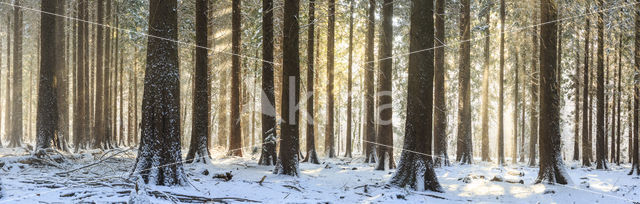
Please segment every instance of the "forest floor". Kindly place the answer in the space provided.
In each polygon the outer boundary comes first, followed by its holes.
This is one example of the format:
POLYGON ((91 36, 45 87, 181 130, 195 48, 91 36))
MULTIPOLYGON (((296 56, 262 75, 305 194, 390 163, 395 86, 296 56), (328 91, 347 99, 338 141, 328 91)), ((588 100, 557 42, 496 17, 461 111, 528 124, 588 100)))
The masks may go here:
POLYGON ((521 165, 510 165, 503 167, 490 163, 479 163, 472 165, 456 165, 436 169, 439 181, 443 187, 445 193, 422 192, 386 185, 394 171, 375 171, 372 164, 362 164, 362 158, 321 159, 322 165, 300 163, 301 175, 297 177, 274 175, 272 166, 258 166, 257 161, 259 154, 242 157, 224 157, 222 151, 214 152, 210 165, 198 164, 184 164, 189 184, 181 187, 163 187, 138 184, 129 180, 129 175, 135 161, 135 149, 118 149, 107 151, 93 150, 71 155, 50 154, 37 160, 22 149, 6 149, 0 149, 0 203, 49 203, 62 202, 67 203, 90 202, 104 203, 137 201, 137 203, 173 203, 210 201, 238 203, 251 202, 278 203, 286 202, 309 203, 329 202, 336 203, 366 203, 373 202, 396 203, 414 202, 445 203, 465 203, 469 202, 494 203, 636 203, 640 202, 640 177, 627 175, 630 166, 612 166, 610 170, 604 171, 581 167, 576 163, 567 163, 567 170, 573 183, 568 185, 533 184, 539 170, 521 165))

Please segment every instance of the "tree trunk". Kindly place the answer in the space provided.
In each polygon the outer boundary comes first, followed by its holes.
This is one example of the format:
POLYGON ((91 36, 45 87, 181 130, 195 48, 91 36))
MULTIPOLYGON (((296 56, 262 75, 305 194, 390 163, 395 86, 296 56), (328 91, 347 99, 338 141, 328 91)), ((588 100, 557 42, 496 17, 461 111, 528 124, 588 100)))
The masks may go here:
MULTIPOLYGON (((6 104, 4 115, 4 128, 5 138, 10 137, 12 126, 12 106, 11 102, 12 92, 12 88, 10 84, 11 80, 11 51, 11 15, 7 15, 7 25, 6 29, 7 35, 6 41, 7 43, 6 52, 7 50, 7 56, 6 61, 7 67, 5 79, 6 87, 6 94, 4 100, 4 104, 6 104)), ((7 10, 11 13, 11 6, 7 10)))
POLYGON ((616 146, 617 144, 616 153, 616 164, 619 166, 621 162, 620 158, 621 150, 621 145, 620 147, 621 141, 621 105, 620 107, 621 101, 621 97, 622 93, 621 86, 621 81, 622 75, 621 77, 622 68, 621 64, 622 54, 622 34, 620 34, 619 40, 618 61, 617 88, 617 92, 616 109, 618 110, 617 115, 616 146))
POLYGON ((590 84, 589 79, 589 50, 590 24, 590 20, 587 16, 585 26, 586 33, 585 36, 585 49, 584 60, 583 83, 584 88, 583 93, 583 113, 582 144, 582 166, 587 167, 591 165, 590 136, 589 138, 590 132, 590 105, 589 88, 590 84))
POLYGON ((325 131, 325 151, 326 155, 330 158, 334 158, 336 154, 335 153, 334 117, 334 95, 333 91, 334 83, 333 85, 334 77, 334 65, 335 23, 335 0, 328 0, 328 11, 327 46, 327 115, 325 131))
MULTIPOLYGON (((538 35, 538 26, 534 26, 532 37, 533 52, 532 53, 531 78, 531 90, 530 88, 531 96, 531 109, 530 126, 529 157, 529 166, 532 167, 536 166, 536 145, 538 141, 538 131, 539 127, 538 120, 538 108, 539 106, 538 101, 539 97, 538 92, 539 82, 539 78, 538 55, 537 57, 539 47, 538 42, 539 42, 538 35)), ((536 11, 534 15, 535 22, 539 22, 536 11)))
POLYGON ((447 151, 448 147, 447 126, 447 111, 445 93, 446 92, 444 84, 445 84, 445 44, 446 40, 445 33, 445 14, 446 0, 436 0, 435 31, 434 49, 435 55, 434 82, 434 105, 435 107, 433 111, 434 121, 434 166, 437 167, 450 165, 447 151))
POLYGON ((353 13, 354 5, 353 1, 350 2, 349 25, 349 50, 348 67, 347 100, 347 123, 345 151, 345 157, 352 158, 352 101, 351 103, 352 97, 352 73, 353 51, 353 13))
POLYGON ((365 59, 366 63, 364 67, 364 73, 366 80, 364 81, 365 91, 364 101, 365 105, 364 131, 364 141, 365 163, 376 163, 376 154, 377 145, 375 145, 376 134, 374 106, 375 106, 374 91, 374 74, 375 66, 374 49, 375 27, 375 11, 376 4, 375 0, 369 0, 369 7, 367 13, 367 33, 366 38, 365 59))
POLYGON ((283 48, 283 70, 281 102, 282 102, 281 111, 282 120, 281 127, 282 140, 280 146, 279 156, 274 173, 284 175, 299 176, 299 137, 299 110, 295 107, 299 104, 300 98, 300 74, 298 44, 299 46, 299 26, 298 22, 299 14, 299 0, 285 0, 284 5, 284 20, 282 48, 283 48))
MULTIPOLYGON (((610 138, 611 136, 610 149, 610 154, 608 158, 611 163, 616 163, 615 153, 616 151, 616 136, 615 132, 616 128, 616 111, 618 111, 615 106, 617 98, 616 99, 615 82, 615 69, 612 74, 614 79, 613 84, 613 89, 611 89, 611 101, 612 99, 611 108, 611 124, 610 122, 611 131, 610 138)), ((607 83, 608 85, 609 78, 608 76, 607 78, 607 83)), ((607 69, 607 75, 608 75, 609 69, 607 69)), ((605 129, 606 132, 609 129, 605 129)))
POLYGON ((9 147, 18 147, 22 146, 23 126, 23 120, 22 107, 23 103, 22 96, 22 54, 23 26, 23 14, 21 6, 21 0, 14 0, 13 17, 14 17, 13 24, 14 42, 13 51, 13 91, 12 102, 12 130, 10 136, 9 147))
MULTIPOLYGON (((307 49, 307 94, 311 94, 315 93, 314 90, 314 50, 315 20, 315 0, 310 0, 309 5, 309 21, 307 49)), ((314 97, 308 97, 307 102, 307 118, 312 121, 307 121, 306 136, 306 143, 307 155, 302 162, 309 162, 315 164, 319 164, 317 153, 315 147, 315 142, 314 127, 315 123, 314 118, 314 97)))
POLYGON ((241 64, 240 60, 241 38, 241 10, 240 6, 241 2, 240 0, 232 0, 232 54, 231 85, 232 85, 231 92, 230 125, 230 136, 229 138, 230 142, 228 155, 242 157, 243 154, 242 147, 241 118, 240 111, 240 82, 241 64))
MULTIPOLYGON (((68 38, 65 41, 65 19, 61 16, 56 16, 56 27, 55 31, 56 39, 59 39, 58 45, 56 45, 57 49, 61 49, 64 51, 55 52, 56 62, 56 67, 54 75, 55 79, 57 82, 56 92, 57 96, 56 96, 58 107, 56 132, 54 135, 54 142, 57 148, 68 152, 68 143, 67 139, 69 134, 69 127, 68 90, 68 85, 69 81, 68 72, 68 68, 66 65, 68 59, 65 55, 66 50, 68 50, 67 42, 68 38)), ((60 0, 56 0, 56 13, 60 15, 65 15, 65 5, 66 1, 60 0)))
MULTIPOLYGON (((598 31, 598 35, 597 64, 597 91, 596 98, 597 96, 596 135, 596 169, 608 169, 606 163, 606 152, 605 148, 606 144, 605 137, 605 121, 606 119, 605 114, 605 110, 604 81, 604 39, 604 24, 602 15, 599 11, 598 16, 597 25, 598 31)), ((598 6, 603 5, 602 0, 598 0, 598 6)))
POLYGON ((557 9, 555 0, 540 0, 541 22, 550 22, 542 25, 541 24, 540 36, 541 34, 540 59, 540 82, 545 82, 540 84, 540 128, 540 142, 539 146, 540 152, 540 162, 539 171, 536 183, 549 183, 568 184, 569 177, 564 168, 561 152, 561 148, 560 105, 559 107, 560 96, 558 92, 559 82, 556 74, 559 70, 557 68, 557 39, 557 26, 556 22, 557 16, 557 9))
POLYGON ((277 136, 275 115, 276 117, 274 87, 274 68, 272 63, 274 59, 273 52, 273 0, 263 0, 263 5, 262 22, 263 41, 262 52, 263 59, 262 66, 262 93, 261 97, 262 129, 262 150, 259 162, 260 165, 275 165, 277 160, 276 149, 276 140, 277 136))
POLYGON ((459 25, 460 27, 460 34, 462 43, 460 44, 459 55, 460 62, 459 67, 458 81, 459 85, 458 119, 457 146, 457 151, 456 160, 464 164, 471 164, 473 159, 473 154, 471 120, 470 88, 470 52, 471 48, 470 41, 470 4, 469 0, 461 0, 460 21, 459 25))
MULTIPOLYGON (((103 73, 107 70, 103 68, 104 61, 103 54, 104 49, 103 46, 103 35, 104 27, 100 25, 97 29, 96 52, 96 87, 96 114, 95 123, 96 137, 93 144, 93 148, 103 148, 105 143, 104 126, 104 122, 103 117, 105 109, 103 109, 103 104, 105 99, 104 95, 105 81, 106 81, 103 73)), ((103 6, 104 4, 104 0, 98 0, 97 3, 98 4, 97 9, 97 20, 98 24, 104 24, 103 17, 104 10, 103 6)), ((107 36, 108 39, 108 33, 107 36)))
POLYGON ((504 0, 501 0, 500 11, 501 24, 500 43, 500 64, 499 79, 500 83, 499 92, 499 96, 498 113, 499 111, 498 120, 498 163, 502 165, 505 163, 504 152, 504 80, 504 43, 505 9, 505 5, 504 0))
POLYGON ((55 34, 56 32, 56 24, 57 18, 49 13, 56 13, 57 1, 52 0, 50 1, 43 1, 41 4, 42 13, 41 13, 40 36, 41 53, 40 68, 38 88, 38 100, 36 126, 37 131, 36 138, 36 149, 42 149, 51 148, 54 140, 55 131, 57 127, 57 102, 56 98, 57 88, 55 84, 54 77, 57 65, 56 50, 63 43, 62 39, 57 39, 55 34))
POLYGON ((489 129, 489 119, 488 115, 489 109, 489 101, 488 97, 489 79, 490 49, 490 24, 491 2, 485 1, 487 8, 484 12, 485 22, 486 27, 484 31, 485 42, 484 45, 484 62, 483 66, 482 89, 482 126, 481 139, 482 143, 481 150, 481 157, 482 161, 491 161, 490 153, 488 129, 489 129))
POLYGON ((393 160, 393 148, 392 103, 392 68, 393 62, 392 58, 393 40, 393 29, 392 25, 393 13, 393 0, 384 0, 382 11, 382 33, 380 38, 379 59, 379 74, 378 78, 379 82, 378 106, 377 135, 377 154, 378 158, 376 170, 385 170, 385 168, 391 169, 395 168, 395 163, 393 160), (388 165, 384 164, 388 161, 388 165))
MULTIPOLYGON (((580 60, 579 49, 576 49, 576 57, 575 61, 576 67, 575 66, 574 84, 575 89, 574 93, 575 103, 575 108, 574 112, 575 116, 574 125, 574 144, 573 161, 580 161, 580 90, 581 86, 580 79, 580 68, 579 64, 580 60)), ((579 48, 579 37, 575 40, 576 46, 574 47, 579 48)))
POLYGON ((514 99, 513 126, 512 159, 512 163, 515 164, 517 163, 518 145, 517 146, 518 134, 518 122, 519 106, 518 106, 520 102, 519 95, 519 85, 518 87, 519 81, 519 51, 516 47, 515 49, 513 49, 514 53, 515 63, 514 69, 515 73, 514 95, 514 99))
POLYGON ((410 33, 410 52, 415 53, 409 56, 409 64, 407 104, 407 116, 405 128, 404 146, 398 170, 391 179, 391 183, 400 187, 409 186, 414 189, 419 190, 428 190, 432 191, 443 192, 442 188, 438 182, 431 156, 432 117, 434 60, 434 50, 422 51, 434 46, 434 40, 433 1, 429 0, 413 0, 412 5, 410 18, 411 22, 410 33))
POLYGON ((184 185, 187 181, 182 166, 180 144, 180 112, 179 65, 178 46, 176 42, 178 36, 177 15, 177 1, 155 1, 150 1, 149 8, 150 12, 149 19, 149 34, 159 38, 148 38, 147 57, 147 66, 145 72, 145 83, 143 100, 142 135, 139 151, 133 173, 137 175, 147 183, 158 185, 184 185))
MULTIPOLYGON (((634 94, 633 119, 633 140, 629 142, 633 148, 631 153, 630 158, 633 157, 632 162, 631 170, 628 175, 634 174, 634 170, 636 175, 640 175, 640 157, 638 144, 639 140, 638 129, 638 117, 640 106, 640 88, 637 83, 633 83, 634 94)), ((634 73, 638 73, 640 68, 640 49, 640 4, 635 4, 635 32, 634 69, 634 73)), ((634 81, 639 81, 640 77, 638 74, 634 74, 634 81)))
POLYGON ((195 76, 195 86, 193 92, 193 101, 192 126, 190 146, 186 159, 188 161, 208 163, 210 156, 208 146, 208 134, 209 122, 208 118, 210 114, 209 111, 209 100, 210 95, 208 90, 209 82, 207 68, 207 27, 208 22, 207 18, 208 4, 208 0, 196 0, 196 42, 198 47, 196 47, 195 76))

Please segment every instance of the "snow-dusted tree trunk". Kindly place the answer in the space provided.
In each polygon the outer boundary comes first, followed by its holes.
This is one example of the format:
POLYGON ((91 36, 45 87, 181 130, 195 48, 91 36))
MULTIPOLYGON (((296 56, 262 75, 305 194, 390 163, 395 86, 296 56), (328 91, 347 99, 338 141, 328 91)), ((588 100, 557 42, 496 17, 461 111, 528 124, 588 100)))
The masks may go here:
POLYGON ((576 61, 575 74, 573 79, 575 88, 574 95, 575 102, 574 119, 574 144, 573 161, 580 161, 580 142, 579 144, 580 138, 580 90, 581 86, 580 79, 580 67, 579 63, 580 59, 579 50, 579 38, 575 40, 576 46, 576 56, 575 63, 576 61))
POLYGON ((471 37, 470 32, 470 0, 461 0, 460 13, 460 21, 459 25, 461 40, 459 52, 459 72, 458 77, 459 89, 458 114, 457 151, 456 160, 464 164, 471 164, 473 160, 473 153, 471 121, 470 87, 470 69, 471 65, 470 60, 470 52, 471 48, 470 41, 471 37))
POLYGON ((364 67, 364 71, 365 79, 372 79, 370 80, 364 80, 365 85, 364 86, 365 92, 364 101, 365 105, 364 128, 364 141, 365 163, 376 163, 376 156, 375 154, 377 146, 374 144, 376 136, 374 104, 374 79, 374 71, 375 67, 374 56, 375 21, 375 10, 376 4, 375 0, 369 0, 369 6, 367 12, 367 33, 366 38, 365 59, 366 63, 364 67))
MULTIPOLYGON (((640 106, 640 88, 636 82, 633 85, 634 92, 633 109, 633 139, 629 142, 632 150, 630 154, 632 166, 629 175, 631 175, 635 172, 636 175, 640 175, 640 159, 638 143, 639 142, 638 127, 638 117, 640 106)), ((640 71, 640 4, 635 4, 635 33, 634 68, 634 72, 637 73, 640 71)), ((634 81, 640 81, 640 75, 634 73, 634 81)), ((636 0, 636 2, 640 2, 639 0, 636 0)))
POLYGON ((446 38, 445 35, 445 20, 446 16, 445 14, 446 0, 436 0, 435 31, 435 38, 434 42, 435 48, 434 89, 434 110, 433 114, 434 124, 434 164, 436 167, 443 166, 450 166, 447 150, 448 143, 447 130, 447 110, 445 94, 445 49, 444 47, 446 38))
POLYGON ((393 62, 392 58, 393 52, 393 7, 394 5, 393 0, 384 0, 382 8, 382 30, 380 40, 379 56, 378 89, 377 99, 378 105, 376 114, 378 114, 376 119, 377 125, 377 148, 376 146, 378 159, 376 170, 383 170, 386 168, 391 169, 395 168, 395 164, 393 156, 393 145, 392 104, 392 68, 393 62))
POLYGON ((560 108, 559 103, 561 99, 558 91, 559 87, 559 81, 557 81, 557 28, 557 6, 554 0, 540 0, 541 22, 550 22, 541 25, 540 34, 541 36, 540 57, 540 116, 539 120, 540 142, 539 146, 540 152, 540 160, 539 171, 536 183, 544 182, 551 183, 567 184, 570 179, 564 167, 561 152, 561 145, 560 108))
MULTIPOLYGON (((605 122, 606 118, 605 113, 606 106, 605 105, 604 87, 605 83, 604 68, 604 24, 602 14, 601 12, 598 12, 597 29, 598 38, 597 55, 597 91, 596 95, 597 99, 596 132, 596 169, 608 169, 606 163, 606 152, 605 145, 606 147, 605 134, 605 122)), ((598 8, 603 5, 602 0, 598 0, 598 8)))
MULTIPOLYGON (((315 0, 309 0, 309 20, 307 50, 307 94, 314 94, 314 53, 315 17, 315 0)), ((306 143, 307 155, 302 162, 308 162, 316 164, 319 164, 317 153, 315 147, 315 138, 314 131, 315 121, 313 121, 314 117, 314 97, 309 97, 307 101, 307 114, 310 115, 306 116, 312 120, 307 122, 306 135, 306 143)))
POLYGON ((262 150, 259 162, 260 165, 275 165, 277 160, 276 149, 276 140, 277 136, 275 114, 274 74, 273 63, 274 59, 273 54, 273 31, 273 0, 263 0, 262 27, 263 40, 262 51, 263 60, 262 65, 262 89, 261 102, 262 124, 262 150))
POLYGON ((280 145, 279 156, 274 173, 279 174, 295 176, 299 175, 299 118, 299 111, 297 107, 300 101, 300 81, 299 46, 299 26, 298 22, 299 16, 299 0, 285 0, 284 7, 283 47, 283 76, 282 80, 283 84, 281 99, 282 104, 281 113, 282 118, 281 127, 282 140, 280 145))
MULTIPOLYGON (((538 114, 539 102, 538 104, 539 94, 538 95, 539 82, 538 52, 539 45, 538 44, 539 40, 537 30, 538 32, 538 26, 534 26, 532 36, 532 44, 533 50, 532 54, 531 75, 530 81, 531 103, 530 120, 529 155, 529 166, 531 167, 536 166, 537 151, 538 135, 539 137, 538 131, 539 127, 538 120, 539 115, 538 114)), ((533 22, 538 22, 537 12, 533 11, 536 13, 534 19, 537 19, 533 22)))
POLYGON ((147 63, 145 72, 142 120, 142 133, 139 151, 133 174, 143 179, 145 183, 149 183, 157 185, 185 185, 186 179, 182 166, 180 138, 180 111, 179 68, 178 47, 176 41, 178 36, 177 17, 177 0, 164 1, 152 0, 149 7, 149 35, 154 37, 149 37, 147 45, 147 63))
POLYGON ((397 172, 393 176, 391 180, 392 184, 402 187, 407 186, 418 190, 443 191, 437 179, 434 169, 431 155, 433 98, 434 50, 421 51, 434 46, 434 40, 433 1, 429 0, 412 0, 411 15, 410 19, 411 23, 410 32, 410 52, 417 52, 409 56, 408 75, 407 116, 405 127, 404 147, 397 172))
POLYGON ((38 90, 38 100, 36 124, 36 148, 40 149, 50 148, 52 145, 57 125, 57 111, 56 88, 54 78, 57 62, 56 54, 56 50, 62 41, 55 38, 56 26, 56 17, 48 13, 55 13, 57 0, 50 0, 41 2, 42 14, 41 12, 40 35, 41 54, 38 90))
POLYGON ((210 114, 209 109, 209 82, 207 68, 207 22, 208 0, 196 0, 196 11, 195 15, 196 19, 196 44, 197 44, 195 56, 195 86, 193 92, 193 98, 192 131, 190 148, 186 158, 187 161, 199 161, 206 163, 210 157, 208 146, 208 136, 209 122, 208 118, 210 114))

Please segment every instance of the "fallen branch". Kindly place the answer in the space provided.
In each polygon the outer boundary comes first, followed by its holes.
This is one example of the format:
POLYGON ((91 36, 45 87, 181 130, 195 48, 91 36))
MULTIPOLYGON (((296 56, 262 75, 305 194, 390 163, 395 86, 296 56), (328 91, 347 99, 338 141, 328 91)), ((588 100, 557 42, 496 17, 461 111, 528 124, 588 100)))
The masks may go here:
POLYGON ((118 151, 120 152, 115 153, 108 157, 102 159, 98 161, 81 167, 67 171, 63 172, 59 172, 54 175, 60 176, 61 175, 66 175, 73 172, 84 169, 89 167, 94 166, 103 162, 116 156, 120 154, 128 151, 132 149, 130 147, 129 149, 118 151))
POLYGON ((170 196, 176 199, 181 202, 189 203, 193 203, 216 202, 223 203, 234 202, 243 202, 260 203, 260 201, 251 200, 242 198, 230 197, 212 198, 192 195, 178 194, 178 193, 159 191, 151 191, 150 190, 149 195, 159 198, 164 199, 172 199, 168 196, 170 196))
POLYGON ((262 186, 262 184, 266 178, 268 176, 265 175, 265 177, 264 175, 258 183, 260 183, 258 184, 262 186))
POLYGON ((233 175, 232 176, 231 172, 226 172, 224 173, 219 174, 215 174, 214 173, 213 178, 217 178, 222 179, 225 181, 230 181, 232 179, 233 175))

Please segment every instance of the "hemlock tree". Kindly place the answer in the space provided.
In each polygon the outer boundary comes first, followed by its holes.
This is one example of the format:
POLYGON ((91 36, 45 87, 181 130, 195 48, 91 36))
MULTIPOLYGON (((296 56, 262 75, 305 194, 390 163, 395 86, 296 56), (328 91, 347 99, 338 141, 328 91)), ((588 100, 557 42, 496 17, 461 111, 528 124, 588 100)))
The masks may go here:
POLYGON ((434 164, 436 167, 443 166, 449 166, 450 164, 447 152, 448 140, 446 129, 447 129, 447 111, 445 93, 445 51, 444 47, 446 38, 445 37, 445 14, 446 0, 436 0, 435 30, 434 51, 435 57, 434 80, 434 110, 433 115, 434 125, 434 164))
POLYGON ((414 54, 409 55, 408 76, 407 113, 407 117, 405 127, 404 147, 398 169, 391 179, 391 183, 400 187, 409 186, 414 189, 419 190, 426 190, 442 192, 443 190, 438 182, 431 156, 431 152, 433 89, 434 53, 431 48, 434 44, 433 0, 412 0, 411 14, 410 17, 411 24, 410 29, 410 52, 414 54))
POLYGON ((539 120, 540 142, 539 147, 540 153, 539 173, 535 183, 550 183, 567 184, 570 179, 564 167, 561 152, 560 106, 559 105, 560 96, 558 91, 559 85, 556 72, 559 71, 557 65, 557 26, 556 22, 557 16, 557 6, 555 0, 540 0, 541 21, 546 23, 541 25, 540 34, 541 38, 540 55, 540 84, 540 116, 539 120))
MULTIPOLYGON (((606 152, 605 148, 606 144, 605 137, 605 122, 606 118, 605 113, 605 104, 604 87, 605 83, 604 72, 604 63, 603 59, 604 51, 604 24, 601 10, 598 14, 597 26, 598 30, 598 42, 597 55, 597 92, 596 97, 597 97, 596 142, 596 169, 608 169, 606 163, 606 152)), ((598 8, 603 5, 603 0, 598 0, 598 8)))
POLYGON ((240 107, 240 90, 241 64, 240 60, 241 38, 241 10, 240 6, 241 2, 240 0, 232 0, 232 53, 231 86, 231 94, 230 123, 229 150, 228 155, 242 157, 242 141, 240 107))
POLYGON ((45 149, 51 147, 57 125, 57 108, 56 91, 54 79, 54 75, 56 68, 56 50, 61 44, 61 39, 56 39, 54 34, 56 31, 56 25, 57 17, 52 13, 56 13, 56 5, 57 1, 51 0, 41 2, 41 8, 43 12, 41 12, 40 35, 41 55, 38 94, 38 101, 36 125, 37 132, 36 135, 36 149, 45 149))
POLYGON ((392 58, 393 40, 393 28, 392 24, 393 14, 393 0, 384 0, 382 8, 382 33, 380 39, 379 57, 380 63, 379 62, 378 89, 378 108, 376 112, 377 116, 377 141, 377 154, 378 158, 376 170, 383 170, 388 167, 390 169, 395 168, 395 163, 393 159, 393 142, 392 109, 392 68, 393 62, 392 58))
POLYGON ((177 40, 178 36, 177 15, 177 0, 162 1, 158 0, 151 0, 149 6, 149 34, 147 46, 147 59, 144 82, 144 90, 142 106, 142 130, 138 156, 134 168, 134 174, 140 178, 146 183, 158 185, 183 185, 187 182, 182 165, 180 137, 180 115, 179 64, 177 40))
POLYGON ((299 14, 299 0, 285 0, 284 5, 284 20, 282 48, 283 48, 283 80, 282 78, 283 85, 281 97, 282 104, 281 113, 282 118, 281 127, 282 140, 280 144, 279 155, 274 173, 293 176, 299 176, 299 111, 296 107, 300 101, 300 71, 298 46, 299 44, 299 26, 298 22, 299 14))
POLYGON ((469 0, 461 0, 460 21, 459 25, 461 40, 459 52, 459 71, 458 78, 459 88, 458 115, 457 150, 456 161, 457 161, 463 164, 471 164, 473 159, 473 150, 471 134, 471 116, 470 93, 470 52, 471 48, 470 41, 470 4, 469 0))
MULTIPOLYGON (((307 94, 314 94, 314 49, 315 19, 315 0, 309 0, 309 24, 308 31, 307 54, 307 94)), ((312 121, 307 121, 306 138, 306 143, 307 155, 302 162, 309 162, 315 164, 320 164, 315 147, 315 139, 314 130, 315 121, 313 121, 314 118, 314 97, 308 97, 307 102, 307 112, 308 116, 312 121)))
POLYGON ((263 42, 262 51, 263 60, 262 63, 262 92, 261 99, 262 125, 261 129, 262 133, 262 149, 261 156, 258 163, 261 165, 275 165, 277 160, 276 149, 276 140, 277 136, 275 114, 276 116, 274 88, 273 49, 273 0, 263 0, 262 25, 263 42))
POLYGON ((328 0, 328 13, 327 42, 327 115, 327 123, 325 129, 325 151, 326 155, 330 158, 335 158, 335 153, 334 116, 334 83, 333 85, 334 77, 334 67, 335 23, 335 0, 328 0))
POLYGON ((364 87, 365 91, 364 98, 365 108, 364 125, 364 144, 365 163, 376 163, 376 151, 377 145, 375 145, 376 131, 375 125, 374 102, 374 73, 375 65, 374 58, 375 18, 375 7, 376 3, 375 0, 369 0, 369 7, 367 13, 367 33, 366 38, 365 59, 366 63, 364 67, 364 71, 365 79, 372 79, 370 80, 364 80, 364 87))
POLYGON ((196 162, 209 163, 210 155, 208 147, 208 141, 209 135, 208 131, 209 127, 209 100, 210 96, 209 91, 210 84, 209 83, 207 68, 207 51, 207 27, 208 21, 207 17, 208 5, 208 0, 196 0, 195 4, 196 32, 195 70, 195 81, 193 91, 193 105, 191 141, 189 151, 186 158, 187 161, 192 161, 196 162))

